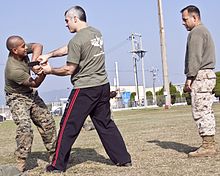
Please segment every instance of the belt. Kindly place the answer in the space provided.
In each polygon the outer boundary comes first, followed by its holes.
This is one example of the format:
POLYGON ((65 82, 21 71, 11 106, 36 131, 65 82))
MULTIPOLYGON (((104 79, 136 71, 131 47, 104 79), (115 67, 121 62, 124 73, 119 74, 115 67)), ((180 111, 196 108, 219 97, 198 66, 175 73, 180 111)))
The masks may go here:
MULTIPOLYGON (((28 93, 21 93, 19 94, 25 95, 29 95, 36 94, 38 92, 36 91, 32 91, 28 93)), ((5 92, 6 96, 12 95, 12 93, 10 93, 6 92, 6 94, 5 92)), ((15 93, 18 94, 20 93, 15 93)))

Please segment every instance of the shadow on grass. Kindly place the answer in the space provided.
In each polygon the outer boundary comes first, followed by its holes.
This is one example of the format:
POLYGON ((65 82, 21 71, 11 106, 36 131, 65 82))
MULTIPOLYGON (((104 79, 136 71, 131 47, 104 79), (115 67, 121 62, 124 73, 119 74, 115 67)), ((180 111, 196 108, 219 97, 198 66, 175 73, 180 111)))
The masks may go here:
POLYGON ((69 159, 69 163, 68 168, 69 168, 76 165, 89 161, 101 163, 108 165, 113 165, 112 161, 110 159, 106 158, 103 156, 97 153, 94 149, 90 148, 73 148, 71 152, 71 155, 69 159))
MULTIPOLYGON (((68 164, 68 168, 69 168, 76 165, 89 161, 101 163, 108 165, 113 165, 112 161, 97 153, 94 149, 90 148, 72 148, 68 164)), ((39 159, 49 163, 49 156, 47 152, 32 152, 27 162, 27 169, 30 170, 38 166, 37 160, 39 159)), ((46 165, 45 166, 46 168, 46 165)))
POLYGON ((181 153, 185 153, 188 154, 188 153, 196 150, 197 149, 196 147, 192 147, 188 145, 175 142, 167 141, 152 140, 150 141, 146 141, 150 143, 154 143, 162 148, 167 149, 172 149, 177 151, 181 153))
MULTIPOLYGON (((45 152, 41 151, 43 152, 38 151, 40 152, 31 152, 31 153, 28 158, 26 164, 27 162, 27 167, 26 165, 27 170, 30 170, 36 168, 34 167, 38 167, 38 163, 37 160, 39 159, 49 163, 49 155, 48 153, 44 151, 45 152)), ((46 165, 45 166, 46 168, 46 165)))

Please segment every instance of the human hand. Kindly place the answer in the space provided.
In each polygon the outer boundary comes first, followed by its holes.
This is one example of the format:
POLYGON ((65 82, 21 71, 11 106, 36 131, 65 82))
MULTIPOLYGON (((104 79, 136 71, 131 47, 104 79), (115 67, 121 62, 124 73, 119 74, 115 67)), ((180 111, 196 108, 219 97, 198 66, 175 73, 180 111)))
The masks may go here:
POLYGON ((110 98, 112 98, 116 97, 117 93, 117 91, 110 91, 110 98))
POLYGON ((185 92, 191 92, 191 86, 192 80, 186 80, 183 90, 185 92))
POLYGON ((183 92, 186 93, 187 92, 191 92, 191 90, 190 86, 186 85, 185 85, 183 89, 183 92))
POLYGON ((32 67, 32 71, 36 74, 40 74, 42 71, 42 67, 40 65, 36 65, 32 67))
POLYGON ((41 64, 41 67, 44 74, 51 74, 52 69, 49 63, 47 62, 43 64, 41 64))
POLYGON ((48 62, 49 56, 50 55, 46 54, 44 55, 40 55, 37 59, 37 61, 41 62, 40 63, 40 64, 44 64, 48 62))

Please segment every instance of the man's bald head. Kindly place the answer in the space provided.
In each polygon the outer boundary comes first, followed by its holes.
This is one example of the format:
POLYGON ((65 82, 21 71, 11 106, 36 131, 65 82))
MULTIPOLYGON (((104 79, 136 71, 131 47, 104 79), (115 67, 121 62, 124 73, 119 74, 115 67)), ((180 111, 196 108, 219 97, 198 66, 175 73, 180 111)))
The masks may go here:
POLYGON ((10 51, 14 48, 18 47, 20 45, 21 41, 24 41, 22 37, 18 36, 11 36, 7 39, 6 44, 6 46, 9 51, 10 51))

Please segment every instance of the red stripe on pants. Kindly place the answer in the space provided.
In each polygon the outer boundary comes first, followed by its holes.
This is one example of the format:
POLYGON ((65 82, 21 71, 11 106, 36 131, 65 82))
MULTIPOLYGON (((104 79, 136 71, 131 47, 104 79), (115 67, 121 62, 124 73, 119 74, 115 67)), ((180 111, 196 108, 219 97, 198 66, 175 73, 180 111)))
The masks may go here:
POLYGON ((81 89, 76 89, 74 93, 73 98, 72 98, 69 106, 65 117, 64 116, 64 120, 61 131, 60 132, 57 143, 56 151, 55 156, 55 158, 52 164, 55 167, 59 152, 62 139, 63 134, 66 126, 67 121, 69 117, 74 104, 80 90, 81 89))

